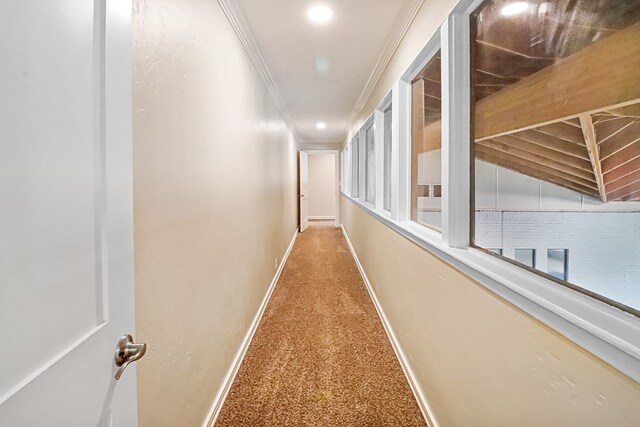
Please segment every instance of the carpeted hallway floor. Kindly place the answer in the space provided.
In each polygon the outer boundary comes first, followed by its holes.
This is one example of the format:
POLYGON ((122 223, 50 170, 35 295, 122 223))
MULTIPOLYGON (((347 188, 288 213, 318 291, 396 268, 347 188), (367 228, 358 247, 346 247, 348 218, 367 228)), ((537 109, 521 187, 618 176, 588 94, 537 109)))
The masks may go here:
POLYGON ((216 427, 241 426, 426 426, 420 411, 340 230, 332 227, 311 227, 299 236, 216 423, 216 427))

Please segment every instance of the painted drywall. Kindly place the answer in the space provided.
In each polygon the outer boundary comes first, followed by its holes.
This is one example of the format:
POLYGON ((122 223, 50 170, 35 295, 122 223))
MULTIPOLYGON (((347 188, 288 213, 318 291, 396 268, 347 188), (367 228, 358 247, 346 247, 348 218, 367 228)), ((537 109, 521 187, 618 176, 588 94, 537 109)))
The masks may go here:
POLYGON ((383 224, 346 197, 340 196, 341 219, 365 271, 440 427, 472 427, 605 426, 635 426, 640 416, 640 385, 538 321, 532 318, 383 224))
POLYGON ((148 353, 138 364, 140 427, 201 427, 276 271, 275 258, 281 260, 296 229, 297 191, 296 143, 218 3, 210 0, 135 0, 133 15, 134 81, 134 184, 137 339, 148 343, 148 353))
POLYGON ((568 276, 570 282, 636 309, 640 308, 640 293, 637 287, 640 282, 640 203, 628 202, 603 203, 565 188, 548 183, 513 171, 478 160, 475 164, 476 206, 475 243, 485 248, 502 249, 504 257, 514 258, 515 248, 535 249, 535 268, 547 272, 547 249, 567 249, 569 253, 568 260, 568 276))
MULTIPOLYGON (((640 385, 556 332, 529 316, 386 226, 344 196, 340 196, 340 218, 414 373, 418 384, 426 396, 440 427, 583 426, 635 426, 640 416, 640 385)), ((351 134, 357 130, 404 72, 456 4, 456 0, 426 0, 351 129, 351 134)))
POLYGON ((336 158, 335 154, 310 154, 308 157, 308 179, 309 215, 310 219, 336 217, 337 202, 336 179, 335 175, 336 169, 336 158))

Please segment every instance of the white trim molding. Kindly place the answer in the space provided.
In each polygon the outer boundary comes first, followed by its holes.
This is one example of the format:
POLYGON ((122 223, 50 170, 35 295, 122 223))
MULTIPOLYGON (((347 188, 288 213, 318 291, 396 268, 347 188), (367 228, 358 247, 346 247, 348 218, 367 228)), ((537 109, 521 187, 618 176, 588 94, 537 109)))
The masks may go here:
POLYGON ((220 388, 213 401, 212 405, 203 425, 203 427, 210 427, 214 426, 240 367, 259 324, 265 311, 277 283, 292 250, 298 235, 298 229, 297 227, 287 249, 282 257, 282 260, 275 274, 242 342, 235 356, 220 388))
POLYGON ((341 225, 342 232, 367 290, 373 302, 394 351, 412 391, 427 425, 430 427, 438 427, 438 423, 422 389, 419 384, 411 367, 408 359, 398 341, 390 322, 387 317, 380 302, 377 297, 351 242, 345 228, 341 225))
POLYGON ((410 27, 423 4, 425 0, 411 0, 401 12, 394 26, 395 30, 389 38, 380 56, 368 78, 362 91, 356 103, 348 123, 352 123, 357 115, 361 112, 379 81, 381 77, 410 27))
POLYGON ((297 132, 290 114, 261 53, 258 47, 252 32, 237 3, 235 0, 217 0, 220 6, 245 49, 249 57, 272 97, 277 107, 297 141, 301 140, 297 132))

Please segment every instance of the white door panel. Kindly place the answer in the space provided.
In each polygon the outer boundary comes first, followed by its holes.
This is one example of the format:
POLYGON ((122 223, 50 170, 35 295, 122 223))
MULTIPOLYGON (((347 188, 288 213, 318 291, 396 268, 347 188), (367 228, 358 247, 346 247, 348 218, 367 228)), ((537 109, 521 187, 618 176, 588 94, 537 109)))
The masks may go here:
POLYGON ((300 162, 299 167, 300 207, 300 232, 305 231, 308 227, 308 220, 309 205, 308 192, 308 153, 300 151, 299 154, 299 160, 300 162))
POLYGON ((132 174, 131 149, 131 0, 6 0, 0 18, 0 83, 3 95, 0 99, 0 268, 0 350, 3 354, 0 366, 0 426, 97 426, 112 421, 114 426, 136 426, 135 369, 129 368, 119 381, 115 382, 114 350, 120 335, 134 332, 133 309, 132 174))

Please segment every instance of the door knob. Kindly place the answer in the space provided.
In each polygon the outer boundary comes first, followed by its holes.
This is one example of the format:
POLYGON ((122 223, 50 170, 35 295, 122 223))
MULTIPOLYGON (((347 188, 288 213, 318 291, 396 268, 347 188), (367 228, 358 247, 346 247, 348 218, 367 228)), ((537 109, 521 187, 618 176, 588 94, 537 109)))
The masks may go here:
POLYGON ((147 347, 146 343, 134 343, 133 337, 129 334, 122 336, 118 342, 115 354, 115 363, 118 368, 115 375, 115 379, 119 380, 124 370, 129 364, 142 358, 146 352, 147 347))

